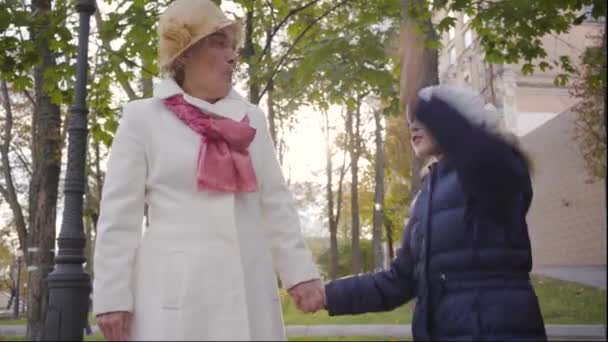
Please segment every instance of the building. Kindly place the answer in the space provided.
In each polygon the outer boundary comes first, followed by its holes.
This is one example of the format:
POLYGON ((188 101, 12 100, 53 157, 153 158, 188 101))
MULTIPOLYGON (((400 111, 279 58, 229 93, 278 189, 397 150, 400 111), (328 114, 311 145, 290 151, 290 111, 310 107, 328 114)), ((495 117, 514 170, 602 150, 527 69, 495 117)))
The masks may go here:
MULTIPOLYGON (((554 86, 556 71, 539 71, 527 76, 522 74, 520 65, 490 65, 484 61, 484 55, 474 31, 469 27, 469 18, 462 14, 450 15, 457 18, 456 26, 441 37, 443 47, 439 55, 439 77, 441 83, 467 85, 483 94, 487 102, 493 104, 501 114, 504 127, 520 136, 525 149, 529 151, 534 161, 536 172, 533 178, 534 198, 528 220, 533 249, 534 267, 537 271, 558 268, 603 270, 603 286, 605 286, 606 258, 606 190, 604 181, 592 181, 587 178, 577 143, 573 138, 574 116, 569 110, 577 101, 569 95, 568 89, 554 86)), ((604 27, 603 20, 589 20, 560 36, 546 36, 542 40, 550 60, 562 55, 568 55, 576 62, 586 47, 597 43, 595 39, 604 27)), ((443 14, 438 14, 434 19, 441 20, 443 14)))

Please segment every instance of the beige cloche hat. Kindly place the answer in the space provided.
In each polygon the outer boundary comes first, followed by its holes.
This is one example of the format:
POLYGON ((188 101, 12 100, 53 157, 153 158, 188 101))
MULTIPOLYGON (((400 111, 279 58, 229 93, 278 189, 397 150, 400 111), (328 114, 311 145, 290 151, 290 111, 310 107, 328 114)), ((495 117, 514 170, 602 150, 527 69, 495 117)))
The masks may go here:
POLYGON ((159 66, 161 70, 166 70, 170 68, 175 59, 190 47, 205 37, 224 28, 233 27, 238 39, 240 35, 240 21, 229 19, 215 3, 210 0, 175 0, 161 15, 159 21, 159 66))

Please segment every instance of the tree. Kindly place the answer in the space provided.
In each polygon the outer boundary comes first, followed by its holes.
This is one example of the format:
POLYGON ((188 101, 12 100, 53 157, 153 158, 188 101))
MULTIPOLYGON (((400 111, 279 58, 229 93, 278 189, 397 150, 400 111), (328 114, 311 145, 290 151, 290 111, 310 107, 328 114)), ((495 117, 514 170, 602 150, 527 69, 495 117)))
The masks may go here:
POLYGON ((343 186, 344 178, 349 167, 346 163, 347 159, 345 154, 342 159, 342 164, 338 172, 338 181, 336 193, 333 190, 333 175, 335 171, 333 165, 333 158, 335 154, 332 150, 332 142, 330 138, 331 128, 328 114, 326 110, 321 110, 324 120, 323 129, 325 137, 326 159, 326 177, 327 181, 326 186, 326 204, 328 223, 330 235, 329 264, 329 275, 332 280, 336 280, 338 273, 338 226, 340 221, 341 215, 343 192, 343 186))
POLYGON ((386 117, 386 130, 385 153, 387 162, 385 170, 386 186, 386 191, 384 208, 383 213, 383 221, 385 228, 387 244, 390 258, 392 259, 394 251, 393 242, 401 237, 404 223, 409 214, 408 210, 412 196, 411 189, 413 185, 412 166, 414 156, 410 146, 410 138, 409 134, 405 128, 405 123, 402 117, 386 117))
POLYGON ((382 126, 381 114, 379 110, 373 110, 375 126, 375 146, 376 144, 374 170, 375 178, 374 201, 372 240, 372 245, 374 261, 374 267, 377 269, 381 269, 383 265, 383 257, 381 241, 382 237, 383 216, 382 212, 384 209, 384 199, 385 195, 384 188, 384 177, 385 171, 384 150, 382 132, 383 131, 382 126))
MULTIPOLYGON (((297 66, 289 70, 287 76, 309 86, 305 92, 307 102, 320 106, 337 105, 343 107, 346 113, 345 124, 346 142, 345 146, 349 152, 351 178, 350 183, 351 247, 353 254, 352 272, 356 273, 360 272, 361 264, 359 249, 360 217, 358 188, 359 184, 359 159, 365 150, 362 144, 362 134, 361 129, 363 102, 368 95, 374 95, 384 99, 396 99, 395 79, 391 74, 391 62, 386 52, 391 33, 399 19, 400 8, 398 2, 375 2, 351 1, 348 8, 339 8, 328 17, 314 39, 310 41, 306 52, 301 55, 303 59, 297 66), (317 61, 313 63, 308 60, 317 61)), ((396 111, 395 101, 386 101, 394 106, 387 106, 383 114, 396 111)))
POLYGON ((318 31, 318 25, 324 19, 353 0, 332 1, 310 0, 302 0, 285 2, 277 1, 259 1, 242 0, 234 2, 241 5, 245 13, 245 34, 242 55, 245 63, 248 85, 248 96, 250 101, 255 104, 259 104, 263 97, 267 95, 267 115, 272 139, 279 151, 279 159, 282 160, 283 151, 279 137, 279 127, 293 112, 302 103, 298 99, 302 89, 303 83, 286 82, 289 78, 282 77, 281 73, 294 66, 299 64, 301 51, 305 51, 307 44, 314 33, 318 31))
MULTIPOLYGON (((339 244, 338 253, 338 262, 337 277, 343 277, 352 274, 351 267, 351 257, 352 253, 350 244, 346 243, 339 244)), ((363 256, 362 272, 368 272, 373 271, 374 268, 372 262, 372 251, 371 240, 361 240, 361 252, 363 256)), ((329 254, 328 251, 319 255, 318 262, 322 273, 327 274, 329 262, 329 254)))
POLYGON ((48 300, 47 277, 53 265, 56 230, 55 231, 59 177, 61 169, 62 147, 62 120, 60 108, 60 101, 54 101, 51 97, 52 93, 47 90, 51 81, 48 76, 56 65, 55 53, 51 49, 53 17, 52 1, 48 0, 33 1, 33 10, 34 24, 31 28, 31 37, 36 43, 40 60, 38 64, 34 66, 34 86, 36 103, 34 107, 32 126, 32 151, 33 161, 29 197, 30 218, 28 240, 27 244, 29 256, 28 323, 26 336, 27 340, 41 340, 43 336, 44 324, 46 316, 48 300))
POLYGON ((606 109, 605 105, 606 87, 606 42, 604 31, 601 39, 603 46, 599 44, 587 48, 582 57, 581 66, 574 76, 574 85, 570 91, 572 96, 580 100, 571 110, 576 113, 575 137, 579 143, 586 166, 588 176, 592 179, 606 179, 606 130, 605 121, 606 109))
POLYGON ((27 155, 29 155, 29 144, 31 140, 29 130, 26 125, 27 116, 24 111, 30 110, 28 103, 24 103, 17 94, 10 90, 6 80, 1 80, 0 84, 2 95, 2 107, 4 112, 2 126, 2 144, 0 149, 3 184, 0 184, 0 192, 5 200, 9 205, 13 216, 14 228, 17 233, 20 248, 24 253, 27 242, 27 216, 23 209, 25 201, 23 197, 27 197, 27 181, 18 175, 25 174, 31 176, 31 163, 27 155))
POLYGON ((359 200, 359 159, 361 155, 362 146, 360 136, 360 131, 361 107, 363 96, 357 96, 354 112, 349 110, 347 113, 346 124, 346 129, 348 140, 348 147, 351 164, 351 216, 351 236, 352 242, 351 247, 352 259, 352 273, 355 274, 361 272, 362 257, 360 247, 360 223, 359 200))
MULTIPOLYGON (((5 80, 0 80, 1 93, 0 100, 3 110, 1 129, 2 136, 0 168, 2 172, 2 181, 0 181, 0 199, 4 199, 9 205, 12 216, 7 226, 0 227, 3 241, 12 246, 14 251, 23 255, 22 246, 25 246, 27 237, 27 203, 28 181, 31 176, 30 127, 30 116, 31 106, 27 99, 11 90, 5 80)), ((14 258, 15 263, 11 262, 8 276, 5 280, 6 287, 10 290, 11 296, 7 308, 9 310, 14 301, 20 308, 25 301, 21 296, 21 289, 26 282, 27 273, 21 272, 21 258, 14 258)), ((15 310, 15 320, 20 316, 19 310, 15 310)))
POLYGON ((9 299, 6 309, 10 309, 16 292, 14 279, 15 277, 14 261, 15 259, 7 245, 2 241, 0 241, 0 290, 4 291, 8 290, 12 296, 9 299))
MULTIPOLYGON (((47 305, 47 289, 46 278, 52 266, 55 232, 55 221, 63 141, 62 110, 61 105, 70 102, 74 71, 70 64, 75 53, 69 26, 73 27, 73 18, 68 10, 69 2, 64 0, 51 1, 38 0, 31 3, 31 8, 18 1, 8 1, 5 6, 0 7, 0 15, 3 19, 0 28, 0 46, 5 51, 0 61, 0 77, 4 82, 4 91, 10 87, 14 93, 23 92, 31 103, 31 137, 30 141, 31 169, 27 201, 28 216, 18 213, 24 209, 16 207, 17 202, 8 190, 12 211, 17 220, 16 227, 20 243, 29 270, 28 313, 27 339, 41 340, 47 305), (21 216, 26 224, 21 223, 21 216)), ((4 159, 5 186, 11 187, 9 178, 16 178, 6 175, 13 170, 4 159)), ((5 100, 6 116, 13 115, 9 100, 5 100)), ((10 129, 5 129, 5 137, 11 137, 10 129)), ((10 145, 9 138, 3 142, 10 145)))
MULTIPOLYGON (((471 17, 470 27, 477 33, 487 61, 496 64, 522 64, 521 69, 524 75, 530 74, 539 69, 543 71, 557 67, 561 69, 554 82, 559 85, 566 85, 569 81, 573 66, 569 56, 560 56, 558 61, 546 61, 547 54, 541 40, 544 36, 560 34, 568 32, 572 26, 581 24, 586 18, 586 14, 582 12, 583 6, 592 6, 592 15, 598 18, 606 15, 606 1, 600 0, 566 0, 557 2, 549 0, 528 1, 520 0, 509 1, 459 0, 451 1, 421 0, 411 1, 403 0, 405 9, 412 18, 420 22, 430 20, 432 14, 441 11, 448 13, 465 13, 471 17)), ((445 32, 455 25, 457 19, 450 14, 434 25, 439 34, 445 32)), ((431 45, 438 46, 436 39, 431 45)))

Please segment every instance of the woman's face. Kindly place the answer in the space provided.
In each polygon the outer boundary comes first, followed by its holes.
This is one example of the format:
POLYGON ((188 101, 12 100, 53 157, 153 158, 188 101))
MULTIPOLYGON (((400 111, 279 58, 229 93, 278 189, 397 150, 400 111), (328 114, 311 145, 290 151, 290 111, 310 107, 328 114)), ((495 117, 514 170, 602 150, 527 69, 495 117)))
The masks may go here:
POLYGON ((424 158, 435 157, 440 155, 440 151, 439 147, 433 138, 423 124, 416 120, 412 122, 408 122, 412 147, 416 156, 420 158, 424 158))
POLYGON ((180 58, 182 64, 184 69, 184 83, 191 88, 195 88, 208 95, 209 98, 218 99, 225 97, 232 87, 232 79, 236 64, 237 41, 235 31, 225 28, 214 33, 198 42, 185 52, 180 58))

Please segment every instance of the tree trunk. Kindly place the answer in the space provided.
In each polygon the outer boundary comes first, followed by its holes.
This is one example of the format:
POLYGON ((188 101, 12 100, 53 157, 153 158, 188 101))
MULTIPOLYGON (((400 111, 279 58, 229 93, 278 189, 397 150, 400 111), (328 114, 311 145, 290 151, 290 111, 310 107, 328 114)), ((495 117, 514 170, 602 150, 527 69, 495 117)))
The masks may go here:
POLYGON ((328 220, 330 234, 329 267, 329 273, 330 279, 334 280, 337 278, 338 262, 337 228, 337 222, 334 213, 334 202, 333 183, 332 179, 333 177, 333 168, 331 150, 331 144, 329 130, 329 117, 327 112, 323 111, 323 115, 325 120, 325 125, 324 129, 325 137, 326 161, 326 174, 327 180, 326 189, 328 220))
MULTIPOLYGON (((268 118, 269 128, 273 144, 277 149, 277 131, 275 114, 274 105, 274 98, 273 94, 274 88, 274 81, 271 79, 269 82, 267 94, 267 102, 268 118)), ((272 55, 271 51, 272 37, 272 33, 271 28, 267 29, 266 43, 269 47, 268 59, 270 64, 272 65, 272 55)))
POLYGON ((144 98, 147 98, 152 97, 153 91, 153 82, 152 78, 143 78, 142 81, 142 89, 144 98))
POLYGON ((5 310, 10 310, 13 304, 13 303, 15 296, 16 290, 14 289, 10 289, 10 297, 9 299, 6 307, 5 310))
POLYGON ((349 137, 349 145, 351 164, 351 241, 352 239, 351 248, 352 249, 351 264, 352 273, 357 274, 361 272, 362 264, 362 259, 360 245, 360 226, 359 209, 358 186, 358 161, 360 153, 359 148, 359 137, 360 111, 359 104, 358 102, 356 111, 347 113, 347 133, 349 137))
POLYGON ((153 96, 153 77, 154 75, 148 73, 146 70, 150 70, 152 67, 148 60, 143 66, 144 70, 141 71, 141 80, 142 94, 144 98, 148 98, 153 96))
MULTIPOLYGON (((604 104, 603 117, 603 121, 605 132, 608 131, 608 128, 606 120, 607 112, 607 93, 606 95, 607 89, 606 90, 607 85, 605 81, 603 85, 604 89, 603 91, 604 95, 604 104)), ((606 67, 606 58, 608 54, 607 51, 607 40, 606 31, 604 28, 603 37, 603 44, 602 48, 604 55, 603 59, 604 63, 604 67, 606 67)), ((600 72, 606 73, 606 69, 605 68, 600 72)))
POLYGON ((10 297, 7 303, 5 310, 10 310, 11 307, 13 303, 16 292, 16 280, 18 276, 16 269, 17 269, 17 259, 16 257, 15 263, 11 263, 9 267, 9 281, 6 282, 6 286, 10 291, 10 297))
POLYGON ((35 143, 33 147, 33 173, 30 185, 30 224, 28 248, 29 259, 28 270, 28 319, 26 339, 30 341, 42 340, 48 301, 47 276, 53 264, 55 240, 56 209, 58 194, 58 187, 61 165, 61 116, 59 107, 51 102, 51 99, 44 89, 46 71, 54 67, 55 62, 49 47, 49 38, 39 33, 51 31, 51 0, 38 0, 33 2, 33 10, 34 16, 40 18, 40 27, 32 27, 32 36, 37 45, 41 61, 34 69, 34 74, 36 105, 34 112, 33 131, 36 136, 35 143))
POLYGON ((245 24, 245 34, 244 43, 243 56, 248 65, 249 87, 249 101, 253 104, 259 104, 260 98, 260 87, 256 78, 255 57, 255 52, 253 38, 253 20, 254 15, 253 8, 247 10, 245 24))
MULTIPOLYGON (((275 146, 278 157, 279 163, 280 165, 284 165, 284 160, 286 148, 285 139, 281 136, 282 137, 277 136, 276 138, 277 140, 275 146)), ((277 129, 277 134, 280 130, 280 132, 284 132, 285 128, 283 124, 284 122, 283 120, 279 118, 279 125, 280 129, 281 130, 277 129)), ((270 92, 269 95, 270 97, 270 92)))
POLYGON ((384 204, 384 152, 382 134, 381 114, 379 110, 374 110, 375 130, 375 141, 376 145, 375 164, 375 183, 374 200, 373 219, 372 242, 374 262, 374 267, 377 269, 382 269, 383 265, 382 238, 382 231, 384 204))
POLYGON ((384 221, 385 230, 386 234, 387 246, 389 256, 389 260, 393 260, 394 258, 394 248, 393 243, 394 245, 393 236, 393 228, 392 223, 390 220, 386 219, 384 221))
POLYGON ((0 185, 0 191, 6 202, 8 203, 12 213, 19 243, 19 247, 26 256, 28 230, 27 229, 26 219, 24 215, 22 206, 19 202, 16 188, 13 177, 9 154, 11 144, 13 137, 13 127, 14 121, 8 86, 3 79, 1 83, 1 88, 3 100, 3 104, 5 111, 5 118, 4 131, 2 136, 3 140, 0 146, 1 167, 5 186, 0 185))

